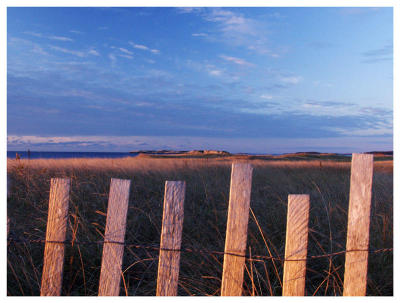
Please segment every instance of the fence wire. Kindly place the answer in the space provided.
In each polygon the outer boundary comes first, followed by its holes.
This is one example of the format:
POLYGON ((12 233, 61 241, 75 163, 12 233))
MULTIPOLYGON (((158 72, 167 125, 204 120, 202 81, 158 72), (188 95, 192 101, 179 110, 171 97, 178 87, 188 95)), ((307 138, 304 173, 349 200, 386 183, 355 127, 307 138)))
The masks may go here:
POLYGON ((357 252, 364 251, 370 254, 374 254, 392 252, 394 248, 383 248, 372 250, 357 249, 349 250, 345 250, 319 255, 311 255, 304 259, 286 259, 281 256, 273 256, 253 255, 241 254, 211 250, 201 249, 190 247, 182 247, 179 249, 173 249, 161 247, 158 245, 146 245, 135 243, 111 241, 77 241, 73 240, 57 241, 51 241, 43 239, 35 239, 17 238, 9 237, 7 240, 7 244, 16 243, 38 243, 43 244, 48 243, 70 245, 72 246, 77 245, 98 245, 111 244, 122 245, 125 247, 158 251, 172 251, 198 254, 221 255, 228 255, 245 258, 247 261, 256 262, 263 262, 266 260, 270 260, 283 262, 288 261, 308 261, 316 259, 325 258, 341 255, 351 252, 357 252))

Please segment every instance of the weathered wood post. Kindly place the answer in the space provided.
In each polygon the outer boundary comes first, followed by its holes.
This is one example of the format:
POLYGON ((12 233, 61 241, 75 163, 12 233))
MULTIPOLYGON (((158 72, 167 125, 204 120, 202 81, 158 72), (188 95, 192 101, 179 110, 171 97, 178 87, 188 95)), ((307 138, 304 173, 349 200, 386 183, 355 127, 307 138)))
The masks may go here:
POLYGON ((49 202, 48 216, 46 234, 46 240, 44 254, 44 261, 41 284, 41 296, 60 296, 61 292, 64 258, 64 243, 66 236, 67 219, 68 215, 70 183, 70 179, 64 178, 52 178, 51 182, 49 202))
POLYGON ((369 238, 370 214, 371 199, 373 172, 373 154, 352 154, 350 189, 350 197, 348 215, 348 220, 346 254, 343 296, 366 296, 368 256, 369 238))
POLYGON ((283 296, 304 296, 305 288, 306 262, 307 253, 308 235, 309 207, 309 195, 289 195, 288 198, 287 223, 286 233, 285 254, 283 281, 283 296))
POLYGON ((232 165, 229 203, 226 234, 225 247, 221 291, 221 296, 240 296, 242 293, 245 257, 247 240, 247 233, 250 201, 252 177, 252 166, 248 163, 234 162, 232 165))
POLYGON ((121 270, 123 258, 125 233, 126 229, 126 222, 129 199, 129 194, 131 181, 112 178, 111 180, 109 197, 104 242, 98 295, 101 296, 118 296, 120 291, 120 282, 122 274, 122 270, 121 270))
POLYGON ((183 181, 166 181, 165 186, 162 226, 160 245, 160 250, 158 268, 157 286, 156 293, 157 296, 177 296, 180 260, 180 253, 182 234, 184 214, 185 182, 183 181))

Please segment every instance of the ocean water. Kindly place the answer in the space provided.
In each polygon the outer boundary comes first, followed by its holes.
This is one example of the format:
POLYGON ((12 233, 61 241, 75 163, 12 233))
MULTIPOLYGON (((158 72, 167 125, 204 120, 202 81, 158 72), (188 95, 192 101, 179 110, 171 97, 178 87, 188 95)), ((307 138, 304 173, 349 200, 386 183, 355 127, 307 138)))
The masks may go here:
POLYGON ((137 153, 119 152, 62 152, 30 151, 30 154, 28 156, 28 151, 7 151, 7 158, 15 159, 17 152, 21 159, 50 159, 73 158, 114 158, 133 157, 137 155, 137 153))

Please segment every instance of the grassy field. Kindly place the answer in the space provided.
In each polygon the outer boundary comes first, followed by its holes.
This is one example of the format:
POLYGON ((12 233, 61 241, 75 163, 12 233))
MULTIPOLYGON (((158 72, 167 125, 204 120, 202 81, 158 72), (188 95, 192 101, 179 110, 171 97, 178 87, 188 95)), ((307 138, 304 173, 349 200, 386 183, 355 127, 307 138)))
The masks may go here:
MULTIPOLYGON (((50 178, 55 177, 71 177, 72 183, 67 238, 82 242, 101 241, 105 226, 110 178, 132 179, 127 224, 126 242, 144 245, 158 245, 160 238, 164 185, 166 180, 186 180, 185 214, 183 230, 182 247, 218 251, 224 251, 224 245, 232 158, 200 159, 160 159, 148 157, 119 159, 8 160, 8 172, 12 184, 8 201, 8 216, 10 220, 10 237, 31 240, 25 243, 8 242, 7 292, 9 296, 39 295, 44 245, 34 241, 45 238, 50 178)), ((348 202, 349 198, 350 162, 318 161, 267 161, 256 159, 250 161, 254 166, 248 236, 247 255, 283 256, 286 224, 287 194, 310 194, 310 211, 308 256, 321 255, 345 250, 348 202)), ((370 250, 393 247, 393 161, 379 161, 375 161, 370 234, 370 250)), ((66 246, 62 295, 97 295, 101 262, 102 244, 72 244, 66 246)), ((182 252, 178 295, 220 295, 223 256, 218 254, 182 252)), ((121 295, 155 295, 157 271, 158 251, 149 249, 125 247, 123 264, 124 278, 121 284, 121 295)), ((342 295, 344 263, 344 254, 307 261, 306 295, 342 295)), ((243 295, 282 295, 282 285, 283 263, 278 260, 266 260, 262 262, 246 261, 243 295)), ((373 253, 369 257, 367 295, 393 296, 393 252, 373 253)))

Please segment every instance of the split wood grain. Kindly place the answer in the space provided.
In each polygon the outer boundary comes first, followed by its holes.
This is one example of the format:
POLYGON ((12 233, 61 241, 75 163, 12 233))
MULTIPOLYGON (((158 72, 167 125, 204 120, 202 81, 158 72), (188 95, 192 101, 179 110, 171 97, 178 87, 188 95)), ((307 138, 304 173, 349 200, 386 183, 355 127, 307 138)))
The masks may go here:
POLYGON ((185 181, 166 181, 165 186, 165 190, 163 210, 162 229, 161 234, 159 259, 156 295, 159 296, 177 296, 180 260, 180 251, 181 245, 184 214, 185 181))
POLYGON ((306 264, 308 237, 309 205, 309 195, 289 195, 288 198, 287 223, 286 233, 285 254, 283 281, 283 296, 304 296, 305 287, 306 264))
POLYGON ((46 240, 44 254, 44 263, 42 272, 41 289, 40 296, 60 296, 61 292, 63 272, 64 256, 64 250, 65 248, 63 243, 52 243, 52 241, 61 242, 65 242, 69 203, 70 179, 64 178, 52 178, 51 181, 49 201, 48 216, 46 234, 46 240))
POLYGON ((349 206, 348 215, 347 242, 346 247, 344 282, 343 296, 366 296, 368 257, 369 237, 370 213, 372 189, 373 169, 373 154, 352 154, 349 206), (363 251, 351 251, 353 250, 365 250, 363 251))
POLYGON ((104 241, 100 279, 98 296, 118 296, 120 291, 120 282, 122 274, 121 268, 123 259, 124 245, 119 243, 124 243, 126 228, 126 222, 129 199, 129 194, 131 181, 112 178, 111 180, 109 197, 104 241), (120 242, 118 243, 106 243, 108 242, 120 242))
POLYGON ((247 240, 247 233, 249 212, 251 191, 252 175, 252 167, 249 163, 235 162, 232 165, 230 189, 230 193, 225 244, 225 253, 229 253, 241 255, 244 257, 225 254, 224 257, 221 291, 221 296, 241 296, 243 283, 245 257, 247 240))

